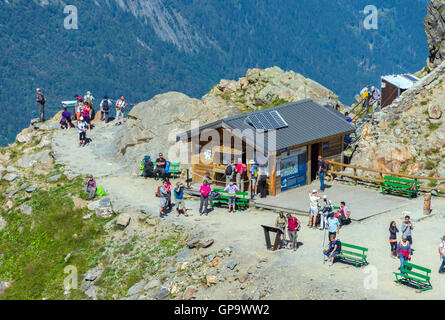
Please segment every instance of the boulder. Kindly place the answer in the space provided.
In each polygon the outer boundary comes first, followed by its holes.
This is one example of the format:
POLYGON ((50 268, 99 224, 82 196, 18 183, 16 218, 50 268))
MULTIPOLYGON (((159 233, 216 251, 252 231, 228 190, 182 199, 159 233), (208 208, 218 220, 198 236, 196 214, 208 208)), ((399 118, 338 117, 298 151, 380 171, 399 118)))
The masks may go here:
POLYGON ((121 226, 126 227, 129 225, 131 219, 130 215, 126 213, 121 213, 117 219, 117 225, 121 226))
POLYGON ((440 106, 436 104, 432 105, 429 105, 428 109, 428 113, 429 119, 440 119, 442 115, 442 111, 440 106))
POLYGON ((97 217, 102 218, 107 218, 111 216, 112 214, 111 199, 108 197, 104 197, 97 201, 93 202, 88 205, 88 210, 93 211, 95 211, 97 217))
POLYGON ((142 280, 140 281, 132 286, 133 287, 130 287, 127 293, 127 296, 130 296, 135 295, 143 291, 144 291, 145 284, 146 284, 145 280, 142 280))
POLYGON ((32 207, 28 205, 24 204, 22 204, 19 208, 22 213, 26 215, 31 215, 32 211, 32 207))
POLYGON ((27 155, 24 156, 17 161, 17 166, 25 168, 29 168, 35 165, 36 164, 44 163, 46 164, 50 164, 52 160, 48 150, 46 150, 35 154, 27 155))
POLYGON ((54 175, 48 178, 47 177, 47 182, 55 182, 59 180, 62 176, 61 174, 56 174, 58 175, 54 175))

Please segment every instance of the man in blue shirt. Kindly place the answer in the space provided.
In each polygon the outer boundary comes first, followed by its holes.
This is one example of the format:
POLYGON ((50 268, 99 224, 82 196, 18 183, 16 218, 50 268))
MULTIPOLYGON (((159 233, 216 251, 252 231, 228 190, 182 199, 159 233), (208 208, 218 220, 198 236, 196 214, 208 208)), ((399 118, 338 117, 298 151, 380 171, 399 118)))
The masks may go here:
POLYGON ((334 212, 333 214, 332 212, 327 220, 329 235, 329 239, 332 235, 336 236, 335 235, 339 234, 340 227, 340 223, 338 219, 334 216, 334 212))
POLYGON ((184 189, 184 185, 180 182, 178 182, 176 183, 176 187, 174 190, 175 200, 176 198, 175 204, 177 212, 177 216, 179 216, 182 211, 182 214, 187 217, 186 209, 183 198, 184 189))

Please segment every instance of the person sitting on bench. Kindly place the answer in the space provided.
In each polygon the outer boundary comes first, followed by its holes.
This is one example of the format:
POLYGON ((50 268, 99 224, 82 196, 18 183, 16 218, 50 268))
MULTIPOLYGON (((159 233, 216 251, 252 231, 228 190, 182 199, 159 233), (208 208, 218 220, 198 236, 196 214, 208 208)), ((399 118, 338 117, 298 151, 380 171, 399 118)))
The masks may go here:
POLYGON ((327 249, 323 251, 323 252, 325 256, 324 261, 328 260, 330 260, 330 262, 329 266, 332 266, 334 262, 334 259, 337 257, 341 250, 340 241, 338 240, 336 240, 336 235, 334 234, 330 234, 330 241, 327 249))
POLYGON ((165 158, 164 158, 162 153, 159 153, 159 158, 156 159, 156 167, 154 171, 154 175, 161 178, 165 178, 165 171, 166 163, 167 163, 165 158))
POLYGON ((351 213, 350 209, 345 206, 345 202, 343 201, 341 201, 340 205, 340 209, 337 211, 336 216, 341 224, 342 225, 348 224, 351 222, 350 217, 351 213))

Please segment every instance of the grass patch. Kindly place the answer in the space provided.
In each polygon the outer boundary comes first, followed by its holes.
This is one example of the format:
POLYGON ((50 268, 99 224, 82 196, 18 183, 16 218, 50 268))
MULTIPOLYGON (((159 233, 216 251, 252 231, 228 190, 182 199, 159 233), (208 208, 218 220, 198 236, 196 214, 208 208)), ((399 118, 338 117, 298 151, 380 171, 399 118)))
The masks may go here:
POLYGON ((434 161, 428 160, 425 163, 425 169, 430 170, 434 169, 436 167, 436 163, 432 162, 434 161))

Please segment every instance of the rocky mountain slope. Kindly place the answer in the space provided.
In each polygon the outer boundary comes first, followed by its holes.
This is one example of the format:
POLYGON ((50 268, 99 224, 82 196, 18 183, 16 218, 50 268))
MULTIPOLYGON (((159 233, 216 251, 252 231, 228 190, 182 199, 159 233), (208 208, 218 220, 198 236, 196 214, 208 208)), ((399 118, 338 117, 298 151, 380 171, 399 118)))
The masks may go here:
POLYGON ((381 112, 375 114, 375 120, 373 124, 367 127, 352 159, 351 164, 394 172, 436 177, 445 177, 445 120, 445 61, 410 89, 406 91, 389 106, 384 108, 381 112))
POLYGON ((445 0, 433 0, 428 4, 428 9, 427 15, 424 21, 425 29, 429 46, 430 56, 427 61, 429 68, 433 69, 438 66, 441 62, 445 60, 445 0))

